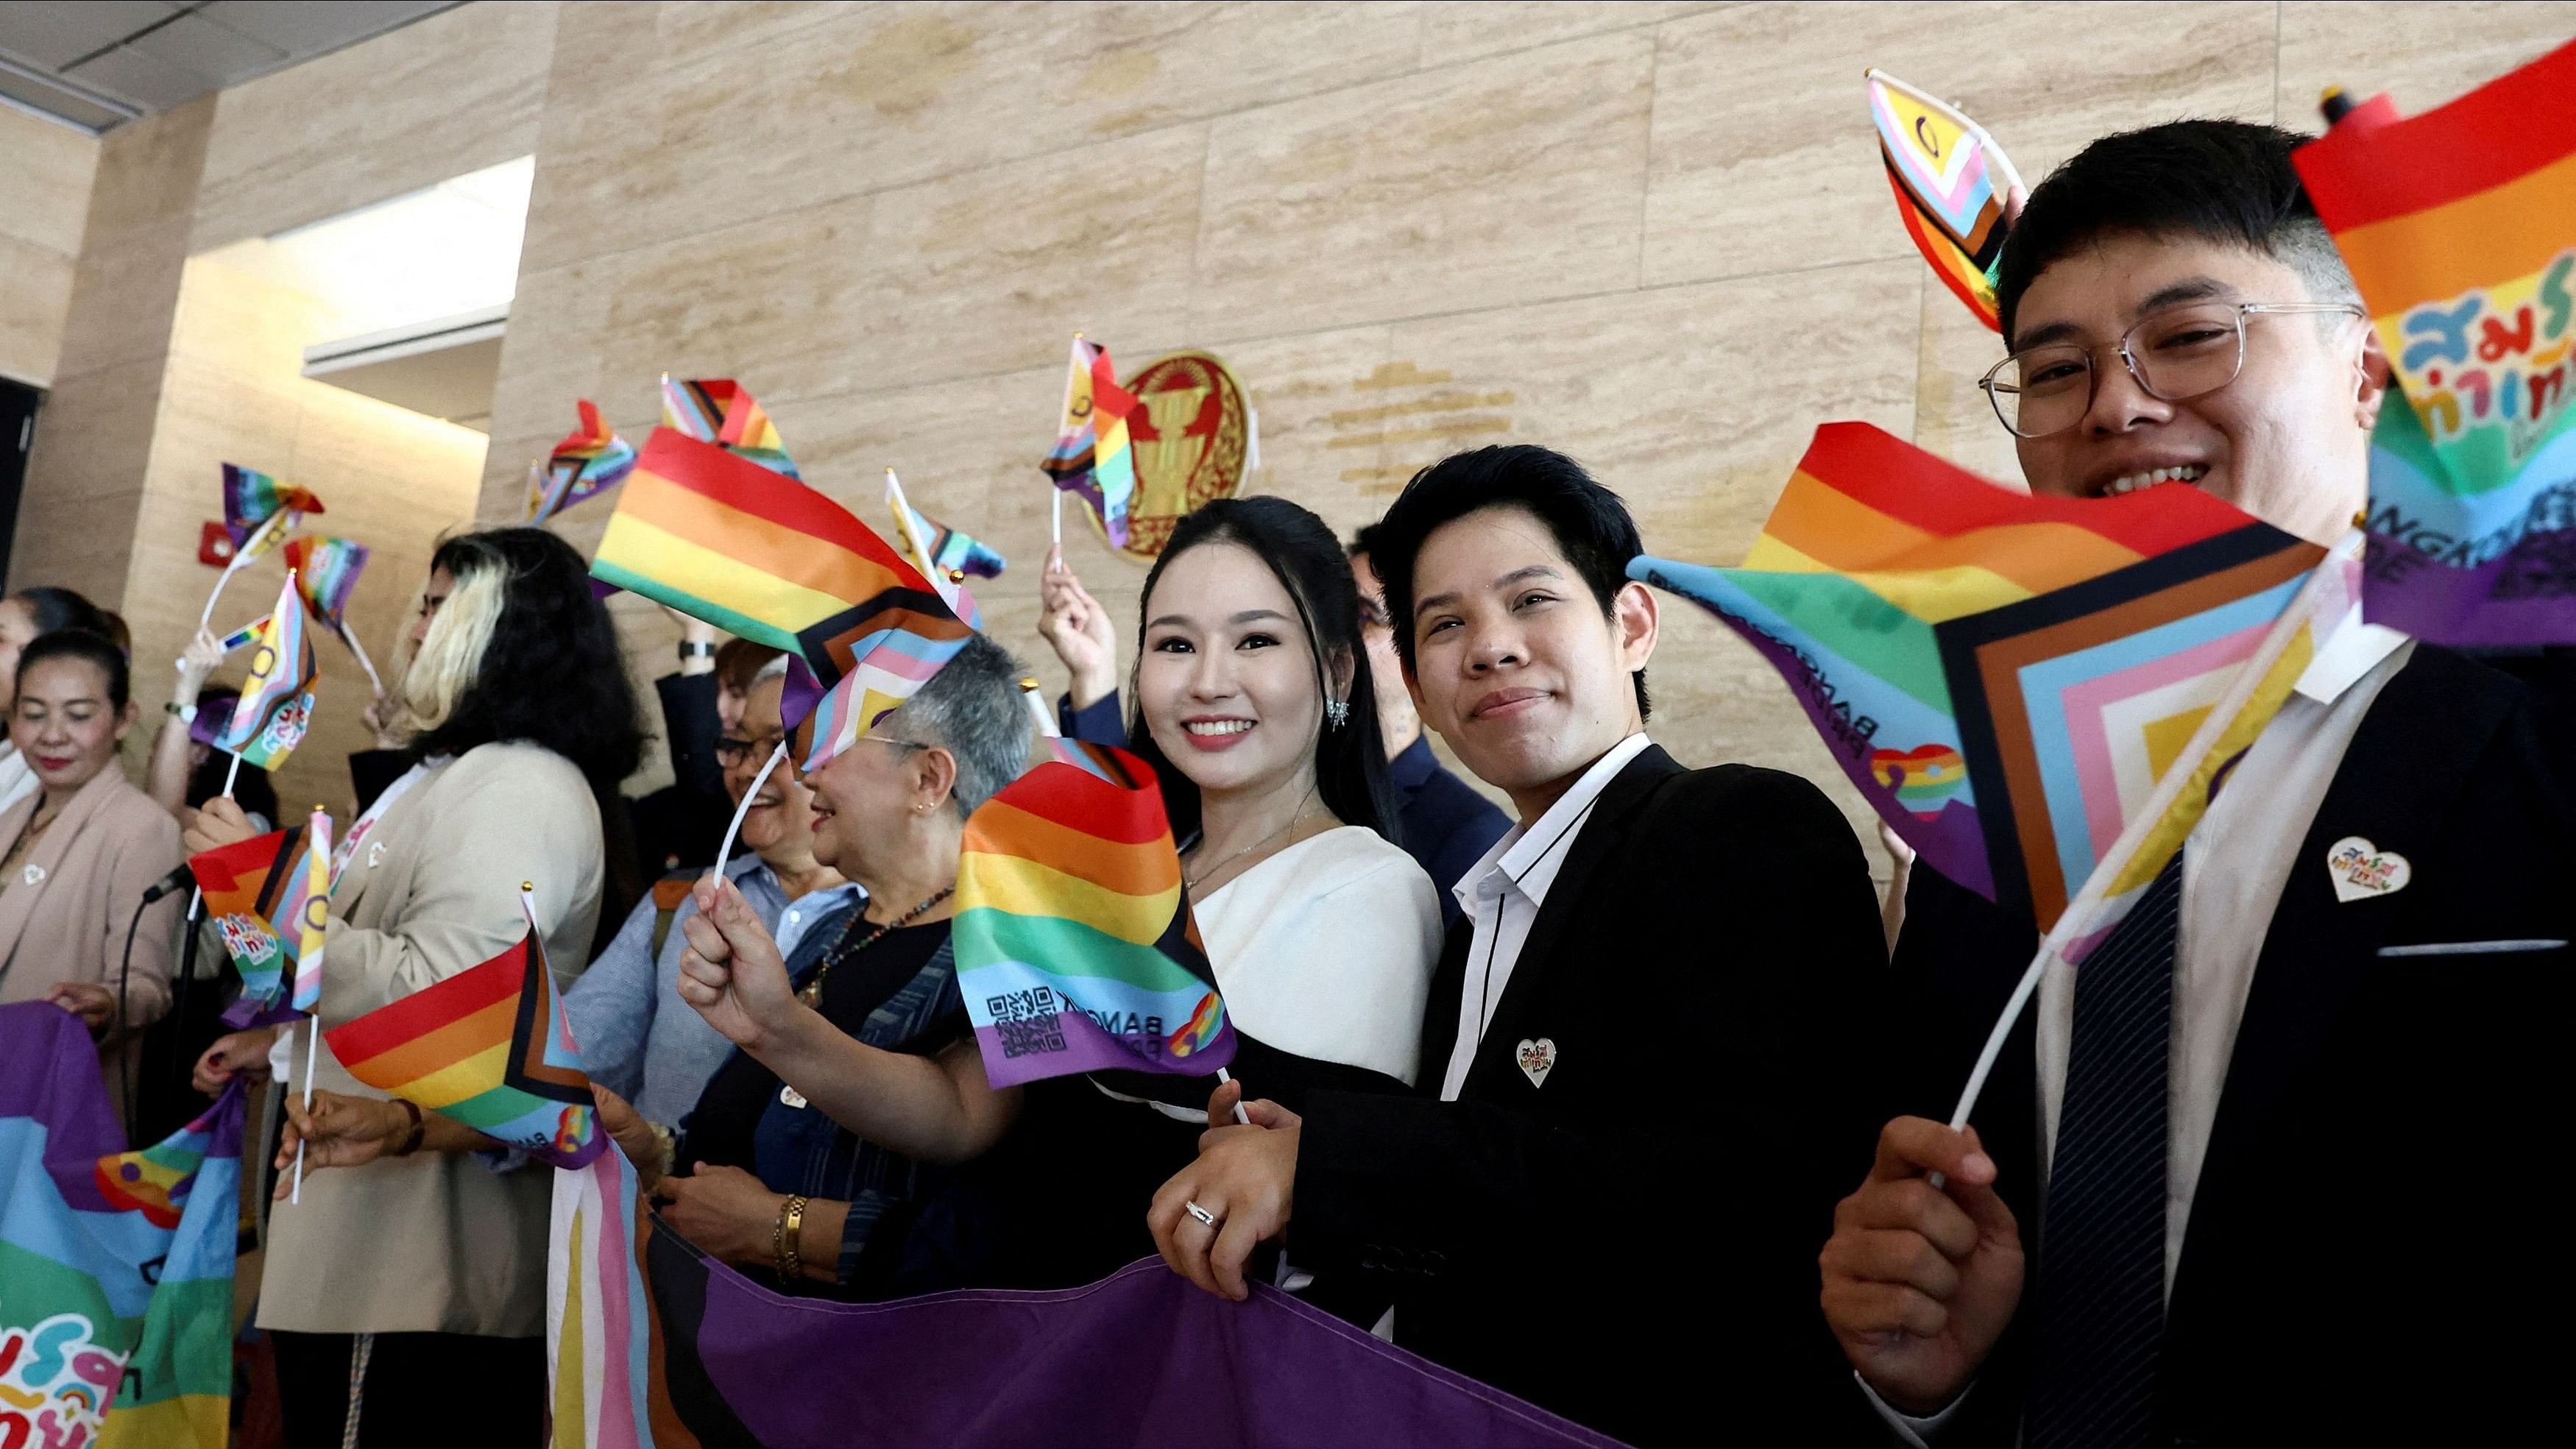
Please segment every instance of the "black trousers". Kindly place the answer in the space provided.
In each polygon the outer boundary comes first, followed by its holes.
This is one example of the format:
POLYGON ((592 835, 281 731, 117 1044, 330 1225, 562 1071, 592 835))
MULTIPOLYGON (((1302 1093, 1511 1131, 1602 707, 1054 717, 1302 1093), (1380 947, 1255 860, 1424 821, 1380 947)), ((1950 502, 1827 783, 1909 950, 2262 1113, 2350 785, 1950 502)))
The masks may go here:
MULTIPOLYGON (((364 1371, 356 1443, 364 1449, 454 1444, 470 1418, 472 1439, 500 1449, 542 1445, 546 1422, 545 1346, 542 1338, 511 1339, 448 1333, 374 1334, 364 1371)), ((353 1335, 272 1332, 287 1449, 342 1449, 350 1404, 353 1335)))

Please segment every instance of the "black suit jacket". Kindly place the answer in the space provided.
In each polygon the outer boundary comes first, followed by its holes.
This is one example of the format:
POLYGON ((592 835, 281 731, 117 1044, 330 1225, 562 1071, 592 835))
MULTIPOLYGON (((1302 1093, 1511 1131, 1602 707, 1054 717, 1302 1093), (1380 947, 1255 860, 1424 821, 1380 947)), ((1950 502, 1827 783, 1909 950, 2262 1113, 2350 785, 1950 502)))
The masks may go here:
MULTIPOLYGON (((2571 1280, 2557 1225, 2568 1058, 2570 950, 2382 957, 2382 947, 2477 941, 2576 939, 2576 834, 2530 686, 2454 654, 2421 645, 2366 714, 2302 843, 2257 961, 2193 1201, 2169 1308, 2163 1373, 2168 1417, 2177 1444, 2494 1443, 2563 1406, 2558 1304, 2571 1280), (2330 845, 2355 835, 2409 859, 2410 884, 2388 896, 2339 902, 2325 866, 2330 845)), ((1913 1042, 1929 1044, 1895 1110, 1945 1120, 1977 1050, 2037 943, 2031 925, 1918 867, 1894 964, 1913 1042)), ((1974 1118, 2032 1254, 2043 1233, 2034 1029, 2026 1015, 2000 1058, 1974 1118)), ((2021 1321, 1991 1359, 1941 1447, 2015 1442, 2030 1336, 2021 1321)))
POLYGON ((1395 1302, 1397 1341, 1451 1367, 1638 1445, 1709 1442, 1716 1432, 1788 1427, 1799 1444, 1835 1437, 1858 1406, 1818 1312, 1815 1262, 1836 1200, 1868 1165, 1875 1125, 1842 1064, 1859 1051, 1851 1026, 1887 974, 1866 860, 1846 820, 1809 782, 1778 772, 1733 765, 1689 772, 1649 747, 1605 788, 1546 896, 1456 1103, 1437 1100, 1456 1032, 1472 925, 1453 926, 1429 993, 1418 1091, 1406 1097, 1314 1092, 1305 1111, 1288 1247, 1292 1260, 1369 1277, 1395 1302), (1554 1064, 1536 1085, 1517 1059, 1520 1042, 1552 1040, 1554 1064))

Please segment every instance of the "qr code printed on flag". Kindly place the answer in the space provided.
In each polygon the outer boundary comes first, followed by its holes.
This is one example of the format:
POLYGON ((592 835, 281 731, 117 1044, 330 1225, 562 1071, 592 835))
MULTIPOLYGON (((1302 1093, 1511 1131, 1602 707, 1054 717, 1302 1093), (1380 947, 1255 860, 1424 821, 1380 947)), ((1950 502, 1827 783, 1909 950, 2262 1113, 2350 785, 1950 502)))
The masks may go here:
POLYGON ((1066 1051, 1060 1016, 1061 1003, 1050 987, 1040 986, 1033 989, 990 996, 985 1001, 1006 1059, 1066 1051))

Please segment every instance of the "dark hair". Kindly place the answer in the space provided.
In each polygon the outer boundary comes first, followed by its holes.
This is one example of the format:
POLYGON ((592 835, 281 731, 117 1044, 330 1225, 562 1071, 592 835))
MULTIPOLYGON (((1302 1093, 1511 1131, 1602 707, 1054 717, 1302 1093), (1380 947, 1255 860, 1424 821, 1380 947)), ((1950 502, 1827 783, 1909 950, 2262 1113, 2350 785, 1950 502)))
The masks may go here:
POLYGON ((1346 554, 1353 559, 1364 556, 1374 557, 1379 550, 1382 526, 1379 522, 1362 526, 1353 533, 1346 549, 1346 554))
MULTIPOLYGON (((281 823, 277 796, 268 772, 262 767, 245 763, 233 780, 231 796, 245 812, 258 814, 274 824, 281 823)), ((193 768, 186 782, 184 800, 191 808, 202 807, 207 801, 225 793, 225 785, 232 761, 230 755, 218 750, 210 750, 206 760, 193 768)))
MULTIPOLYGON (((1319 696, 1331 699, 1329 667, 1338 659, 1352 670, 1347 720, 1337 728, 1328 722, 1319 730, 1313 754, 1318 793, 1325 806, 1345 824, 1368 827, 1400 845, 1396 798, 1389 782, 1372 681, 1359 631, 1357 590, 1351 568, 1329 526, 1314 513, 1284 498, 1260 496, 1217 500, 1180 520, 1146 578, 1139 602, 1140 666, 1144 618, 1157 583, 1172 560, 1198 546, 1230 542, 1244 547, 1270 568, 1294 603, 1313 651, 1319 696)), ((1141 693, 1131 686, 1130 748, 1156 770, 1176 839, 1186 844, 1200 829, 1201 804, 1197 787, 1174 767, 1153 740, 1144 720, 1141 693)))
POLYGON ((713 658, 713 671, 722 687, 738 694, 747 693, 762 669, 772 660, 783 656, 784 651, 776 647, 741 638, 732 638, 717 646, 713 658))
POLYGON ((2009 346, 2019 301, 2045 268, 2107 235, 2129 233, 2162 238, 2191 238, 2263 253, 2296 271, 2318 301, 2355 301, 2358 294, 2290 159, 2293 151, 2311 139, 2267 124, 2197 118, 2101 137, 2049 175, 2032 193, 2003 245, 1997 287, 2001 328, 2009 346))
POLYGON ((86 628, 56 629, 36 637, 21 651, 13 686, 22 686, 29 671, 40 662, 63 658, 85 660, 97 666, 106 676, 109 699, 114 709, 122 711, 130 699, 130 672, 127 658, 109 637, 86 628))
POLYGON ((414 756, 458 754, 492 741, 523 740, 555 751, 578 767, 597 793, 610 794, 639 763, 643 737, 637 703, 608 612, 590 590, 586 564, 570 545, 544 528, 514 527, 460 535, 438 547, 431 566, 457 577, 497 569, 502 580, 503 604, 472 681, 441 723, 412 742, 414 756))
POLYGON ((42 635, 67 630, 82 630, 106 639, 122 648, 128 647, 123 621, 73 590, 54 586, 33 586, 9 596, 27 607, 33 619, 35 634, 42 635))
MULTIPOLYGON (((1614 616, 1616 596, 1627 583, 1626 565, 1643 551, 1639 531, 1619 496, 1593 479, 1581 465, 1565 455, 1535 444, 1493 445, 1453 455, 1417 472, 1378 524, 1363 532, 1373 566, 1383 586, 1395 644, 1408 673, 1415 669, 1413 572, 1416 559, 1427 538, 1441 526, 1487 507, 1515 507, 1532 514, 1547 528, 1559 549, 1586 584, 1606 618, 1614 616)), ((1641 722, 1651 714, 1646 672, 1641 668, 1631 674, 1641 722)))

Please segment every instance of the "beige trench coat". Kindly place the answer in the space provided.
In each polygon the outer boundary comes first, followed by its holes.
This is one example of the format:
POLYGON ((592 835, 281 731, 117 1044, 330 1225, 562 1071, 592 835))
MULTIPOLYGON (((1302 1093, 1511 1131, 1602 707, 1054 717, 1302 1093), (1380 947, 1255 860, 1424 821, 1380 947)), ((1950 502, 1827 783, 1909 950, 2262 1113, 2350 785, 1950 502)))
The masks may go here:
MULTIPOLYGON (((0 1004, 43 999, 58 982, 83 982, 117 988, 127 932, 146 889, 183 862, 178 826, 170 814, 129 783, 113 762, 72 797, 27 858, 0 887, 0 1004)), ((135 932, 130 968, 124 970, 128 1031, 102 1054, 108 1090, 121 1118, 124 1105, 119 1056, 139 1058, 142 1028, 158 1020, 169 1007, 174 948, 188 896, 184 888, 144 911, 135 932)), ((38 790, 0 812, 0 852, 17 839, 42 801, 38 790)))
MULTIPOLYGON (((603 843, 597 805, 579 771, 561 756, 532 744, 498 743, 479 747, 434 769, 391 804, 353 851, 334 884, 319 1014, 325 1030, 480 964, 525 935, 518 886, 533 881, 535 910, 560 987, 585 963, 603 888, 603 843)), ((427 1153, 307 1174, 300 1205, 280 1202, 273 1210, 257 1318, 260 1328, 318 1333, 438 1332, 529 1338, 543 1332, 551 1169, 534 1165, 500 1173, 482 1156, 427 1153)), ((386 1095, 351 1078, 324 1043, 314 1081, 320 1089, 383 1099, 386 1095)), ((303 1070, 305 1042, 292 1040, 294 1071, 303 1070)))

